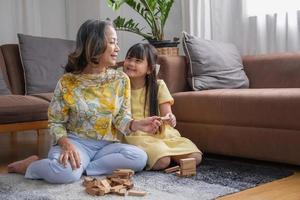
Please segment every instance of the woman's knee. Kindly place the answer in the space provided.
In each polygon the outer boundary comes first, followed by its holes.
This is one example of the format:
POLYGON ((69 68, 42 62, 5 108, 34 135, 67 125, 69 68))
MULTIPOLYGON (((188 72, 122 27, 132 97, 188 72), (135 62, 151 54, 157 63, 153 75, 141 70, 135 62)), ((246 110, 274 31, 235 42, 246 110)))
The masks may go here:
POLYGON ((171 159, 170 157, 165 157, 161 158, 156 162, 152 168, 154 170, 161 170, 166 168, 170 165, 171 159))
POLYGON ((57 162, 56 164, 55 162, 50 164, 52 164, 52 175, 50 175, 50 172, 48 177, 44 177, 47 182, 61 184, 72 183, 77 181, 80 180, 81 177, 83 172, 82 165, 80 168, 73 170, 69 164, 65 167, 59 163, 57 162))
POLYGON ((127 150, 122 151, 122 154, 127 158, 128 158, 133 161, 134 164, 133 169, 135 171, 142 171, 146 165, 148 157, 146 152, 138 147, 132 146, 132 147, 125 149, 127 150))

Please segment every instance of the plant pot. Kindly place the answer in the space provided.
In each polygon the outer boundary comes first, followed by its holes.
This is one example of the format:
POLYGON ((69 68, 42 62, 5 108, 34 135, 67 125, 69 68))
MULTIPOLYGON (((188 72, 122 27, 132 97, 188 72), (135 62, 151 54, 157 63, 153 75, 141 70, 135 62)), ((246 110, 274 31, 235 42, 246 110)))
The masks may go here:
POLYGON ((150 44, 154 46, 157 50, 159 55, 178 55, 178 49, 177 47, 180 42, 178 41, 164 40, 160 41, 154 40, 148 40, 150 44))
POLYGON ((150 44, 154 46, 155 48, 170 47, 177 47, 180 42, 178 41, 164 40, 160 41, 154 40, 148 40, 150 44))

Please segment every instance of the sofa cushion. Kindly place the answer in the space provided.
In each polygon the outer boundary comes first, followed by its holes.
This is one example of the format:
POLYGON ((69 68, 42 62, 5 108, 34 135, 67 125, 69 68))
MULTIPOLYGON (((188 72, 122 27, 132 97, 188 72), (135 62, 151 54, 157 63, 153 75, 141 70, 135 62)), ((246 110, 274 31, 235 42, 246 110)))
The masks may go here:
POLYGON ((14 123, 19 122, 17 123, 32 121, 47 120, 47 112, 49 104, 50 103, 45 100, 30 96, 16 95, 6 95, 4 96, 0 96, 0 124, 14 123))
POLYGON ((172 109, 177 118, 178 122, 182 122, 203 124, 222 125, 249 127, 272 128, 285 129, 300 130, 300 125, 299 121, 300 117, 300 109, 294 109, 300 107, 300 89, 296 88, 278 89, 220 89, 195 92, 195 91, 175 93, 173 96, 175 102, 172 109))
POLYGON ((184 32, 183 37, 183 48, 185 53, 189 60, 190 68, 188 78, 189 83, 191 87, 195 90, 219 89, 224 88, 249 88, 249 81, 243 69, 242 60, 240 55, 237 49, 233 44, 225 43, 209 40, 205 40, 188 34, 184 32))
POLYGON ((73 41, 53 38, 48 38, 31 36, 20 34, 18 34, 20 48, 20 52, 23 65, 24 69, 25 79, 25 88, 26 94, 42 93, 47 92, 53 92, 59 78, 64 72, 64 67, 67 62, 68 56, 75 48, 75 42, 73 41))
MULTIPOLYGON (((0 95, 12 94, 11 93, 9 89, 6 81, 9 81, 7 80, 5 80, 4 75, 6 73, 5 64, 4 58, 2 52, 1 48, 0 51, 0 95)), ((6 78, 7 79, 7 75, 6 78)))
POLYGON ((5 81, 2 74, 1 67, 0 70, 0 95, 4 95, 11 94, 10 90, 9 90, 5 81))
POLYGON ((52 100, 53 94, 54 93, 37 93, 39 94, 34 94, 30 96, 35 96, 35 97, 43 99, 49 102, 52 100))

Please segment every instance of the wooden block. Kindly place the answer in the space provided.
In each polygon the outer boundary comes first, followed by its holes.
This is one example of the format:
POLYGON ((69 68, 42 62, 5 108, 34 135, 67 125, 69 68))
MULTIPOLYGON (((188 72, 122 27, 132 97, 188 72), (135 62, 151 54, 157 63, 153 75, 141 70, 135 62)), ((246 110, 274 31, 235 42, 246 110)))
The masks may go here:
POLYGON ((180 168, 183 169, 196 169, 196 162, 195 158, 187 158, 185 159, 180 159, 180 168))
POLYGON ((97 180, 95 178, 87 177, 85 177, 83 182, 83 186, 85 186, 86 188, 86 186, 91 184, 94 180, 97 180))
POLYGON ((102 188, 96 187, 87 187, 86 190, 87 193, 93 196, 101 196, 105 195, 105 190, 102 186, 102 188))
POLYGON ((192 170, 182 170, 180 173, 181 176, 192 176, 196 175, 196 171, 192 170))
POLYGON ((120 185, 116 185, 118 186, 111 187, 110 190, 112 193, 115 193, 119 191, 119 190, 124 188, 126 186, 120 185))
POLYGON ((92 187, 100 185, 99 184, 97 179, 93 179, 92 181, 88 182, 87 182, 83 185, 86 187, 92 187))
POLYGON ((108 183, 107 179, 104 179, 100 180, 100 183, 106 188, 110 189, 110 186, 111 188, 109 181, 108 183))
POLYGON ((129 197, 130 196, 145 196, 147 193, 144 191, 130 190, 128 192, 129 197))
POLYGON ((180 170, 182 175, 182 173, 196 173, 196 170, 194 169, 182 169, 180 170))
POLYGON ((99 194, 98 189, 99 188, 88 187, 87 186, 86 191, 89 195, 96 196, 98 196, 98 192, 99 194))
POLYGON ((127 190, 124 188, 121 189, 117 192, 115 193, 121 196, 126 196, 127 190))
POLYGON ((115 178, 111 178, 113 179, 110 179, 113 185, 120 185, 125 183, 128 179, 115 178))
POLYGON ((134 187, 134 185, 132 181, 131 180, 127 180, 123 185, 128 189, 130 189, 134 187))
POLYGON ((114 170, 114 172, 125 173, 135 174, 133 173, 135 172, 131 169, 118 169, 114 170))
POLYGON ((159 117, 159 120, 166 121, 171 119, 167 116, 163 116, 165 117, 159 117))
POLYGON ((129 178, 133 176, 134 175, 134 171, 130 169, 118 169, 113 171, 113 175, 117 176, 121 178, 129 178))
POLYGON ((167 173, 170 173, 175 172, 181 169, 180 168, 177 164, 177 166, 171 167, 164 170, 166 174, 167 173))

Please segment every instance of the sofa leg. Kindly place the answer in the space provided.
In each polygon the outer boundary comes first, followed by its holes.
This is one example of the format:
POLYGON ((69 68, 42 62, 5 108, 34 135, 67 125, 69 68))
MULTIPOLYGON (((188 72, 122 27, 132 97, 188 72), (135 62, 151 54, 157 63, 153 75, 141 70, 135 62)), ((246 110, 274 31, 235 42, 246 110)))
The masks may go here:
POLYGON ((18 149, 17 138, 17 134, 19 133, 15 132, 10 132, 10 148, 11 146, 10 154, 11 158, 16 158, 18 153, 18 149))
POLYGON ((37 135, 37 152, 40 157, 42 155, 45 143, 44 140, 45 140, 43 130, 41 129, 36 129, 37 135))
POLYGON ((16 146, 17 140, 17 132, 11 132, 10 135, 11 135, 10 140, 11 146, 16 146))

